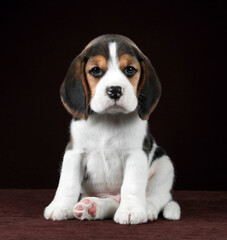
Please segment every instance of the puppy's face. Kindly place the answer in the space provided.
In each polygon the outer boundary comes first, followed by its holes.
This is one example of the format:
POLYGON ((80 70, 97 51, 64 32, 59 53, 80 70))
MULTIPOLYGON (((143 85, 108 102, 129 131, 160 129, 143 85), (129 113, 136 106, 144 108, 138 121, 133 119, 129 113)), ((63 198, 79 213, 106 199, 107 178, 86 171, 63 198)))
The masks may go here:
POLYGON ((99 114, 113 114, 122 113, 126 114, 137 110, 139 115, 143 119, 147 119, 157 103, 161 92, 161 87, 154 70, 149 61, 132 41, 125 37, 118 35, 104 35, 91 41, 81 54, 75 58, 61 87, 61 98, 67 110, 73 115, 80 118, 87 119, 91 112, 95 112, 99 114))
POLYGON ((86 76, 88 83, 90 91, 90 106, 93 111, 99 113, 128 113, 134 111, 136 108, 138 103, 137 94, 137 88, 140 78, 141 73, 141 69, 140 64, 135 56, 130 55, 126 53, 121 55, 117 51, 117 42, 112 42, 108 44, 108 59, 101 55, 97 55, 92 57, 88 59, 85 69, 86 76))

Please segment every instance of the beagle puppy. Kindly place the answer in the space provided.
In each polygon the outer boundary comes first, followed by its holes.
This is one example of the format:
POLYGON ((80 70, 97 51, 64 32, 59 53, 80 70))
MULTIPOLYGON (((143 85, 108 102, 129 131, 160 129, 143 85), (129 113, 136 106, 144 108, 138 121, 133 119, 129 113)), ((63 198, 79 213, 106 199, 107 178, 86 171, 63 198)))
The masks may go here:
POLYGON ((154 69, 149 60, 129 38, 119 35, 102 35, 89 43, 82 52, 73 61, 62 84, 60 91, 62 101, 65 107, 73 117, 70 127, 71 139, 65 150, 59 183, 54 199, 45 209, 44 214, 45 219, 62 220, 76 218, 82 220, 91 220, 113 218, 116 223, 123 224, 139 224, 157 219, 159 213, 163 210, 163 216, 167 219, 176 220, 180 219, 180 208, 177 202, 172 200, 171 191, 174 178, 174 169, 170 159, 163 149, 159 147, 149 132, 147 120, 157 104, 161 94, 161 86, 154 69))

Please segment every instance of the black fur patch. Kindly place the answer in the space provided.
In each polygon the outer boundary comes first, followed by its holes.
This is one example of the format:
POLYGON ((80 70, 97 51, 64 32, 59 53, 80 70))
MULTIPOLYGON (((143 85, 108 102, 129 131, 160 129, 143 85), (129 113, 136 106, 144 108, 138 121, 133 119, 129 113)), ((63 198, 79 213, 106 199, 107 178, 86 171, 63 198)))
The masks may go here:
POLYGON ((79 115, 83 115, 86 119, 87 115, 86 96, 85 89, 82 82, 82 71, 83 71, 80 57, 76 57, 70 66, 65 79, 61 87, 60 91, 61 97, 63 101, 68 107, 72 112, 76 112, 79 115))
POLYGON ((145 152, 148 157, 149 155, 149 154, 151 151, 153 147, 154 141, 154 139, 150 133, 148 129, 147 132, 147 133, 144 139, 143 144, 143 151, 145 152))
POLYGON ((75 116, 73 116, 73 120, 76 121, 80 120, 81 119, 75 116))
POLYGON ((165 155, 166 155, 165 149, 164 151, 161 147, 158 146, 155 150, 152 161, 153 161, 165 155))
POLYGON ((161 86, 157 76, 153 67, 149 61, 148 59, 144 61, 145 65, 145 70, 142 71, 142 75, 145 75, 145 81, 138 98, 138 109, 139 115, 143 120, 144 118, 144 117, 149 115, 153 106, 155 105, 161 94, 161 86))
POLYGON ((84 55, 84 59, 86 63, 87 61, 90 57, 91 57, 99 55, 101 55, 106 59, 108 60, 109 59, 109 55, 108 42, 107 42, 103 40, 102 42, 102 40, 96 43, 92 46, 86 50, 85 49, 84 55))

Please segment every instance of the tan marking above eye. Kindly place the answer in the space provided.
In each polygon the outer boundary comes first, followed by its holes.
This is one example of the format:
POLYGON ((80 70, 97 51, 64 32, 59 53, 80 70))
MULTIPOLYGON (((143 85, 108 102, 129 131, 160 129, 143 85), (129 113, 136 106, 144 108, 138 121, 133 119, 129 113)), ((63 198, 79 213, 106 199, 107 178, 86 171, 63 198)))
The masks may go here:
POLYGON ((137 71, 133 76, 129 78, 129 80, 133 87, 135 95, 138 96, 137 89, 139 82, 141 73, 141 69, 140 64, 136 57, 132 56, 128 54, 122 54, 119 59, 120 68, 123 72, 127 66, 131 66, 135 68, 137 71))
POLYGON ((100 55, 92 57, 88 60, 88 61, 86 65, 86 69, 85 69, 87 73, 94 67, 99 67, 102 71, 106 72, 107 71, 108 63, 104 56, 100 55))
POLYGON ((86 74, 88 83, 91 93, 91 98, 93 98, 95 94, 97 83, 98 85, 99 79, 100 78, 96 78, 89 73, 90 70, 95 67, 99 67, 104 73, 106 72, 108 67, 108 63, 105 57, 101 55, 97 55, 90 58, 87 63, 85 69, 86 74))
POLYGON ((137 71, 140 71, 140 65, 136 57, 131 56, 128 54, 125 54, 121 55, 121 56, 119 60, 120 65, 120 69, 123 70, 128 66, 129 66, 129 65, 134 67, 137 71))

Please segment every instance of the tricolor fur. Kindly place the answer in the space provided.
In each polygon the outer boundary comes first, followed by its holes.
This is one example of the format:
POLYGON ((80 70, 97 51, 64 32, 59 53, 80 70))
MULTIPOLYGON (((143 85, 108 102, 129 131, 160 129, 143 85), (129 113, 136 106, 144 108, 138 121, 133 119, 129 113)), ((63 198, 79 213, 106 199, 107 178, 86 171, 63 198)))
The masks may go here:
POLYGON ((119 224, 138 224, 157 219, 159 212, 163 210, 164 217, 168 219, 180 219, 180 206, 172 200, 171 192, 174 176, 174 168, 168 156, 157 144, 149 132, 147 120, 157 104, 161 93, 161 86, 154 69, 148 59, 130 39, 120 35, 103 35, 90 42, 80 55, 75 58, 70 67, 61 88, 61 98, 65 107, 73 116, 70 127, 71 139, 66 149, 63 161, 59 185, 53 200, 45 210, 44 215, 46 219, 61 220, 74 218, 91 220, 108 218, 112 217, 119 224))

